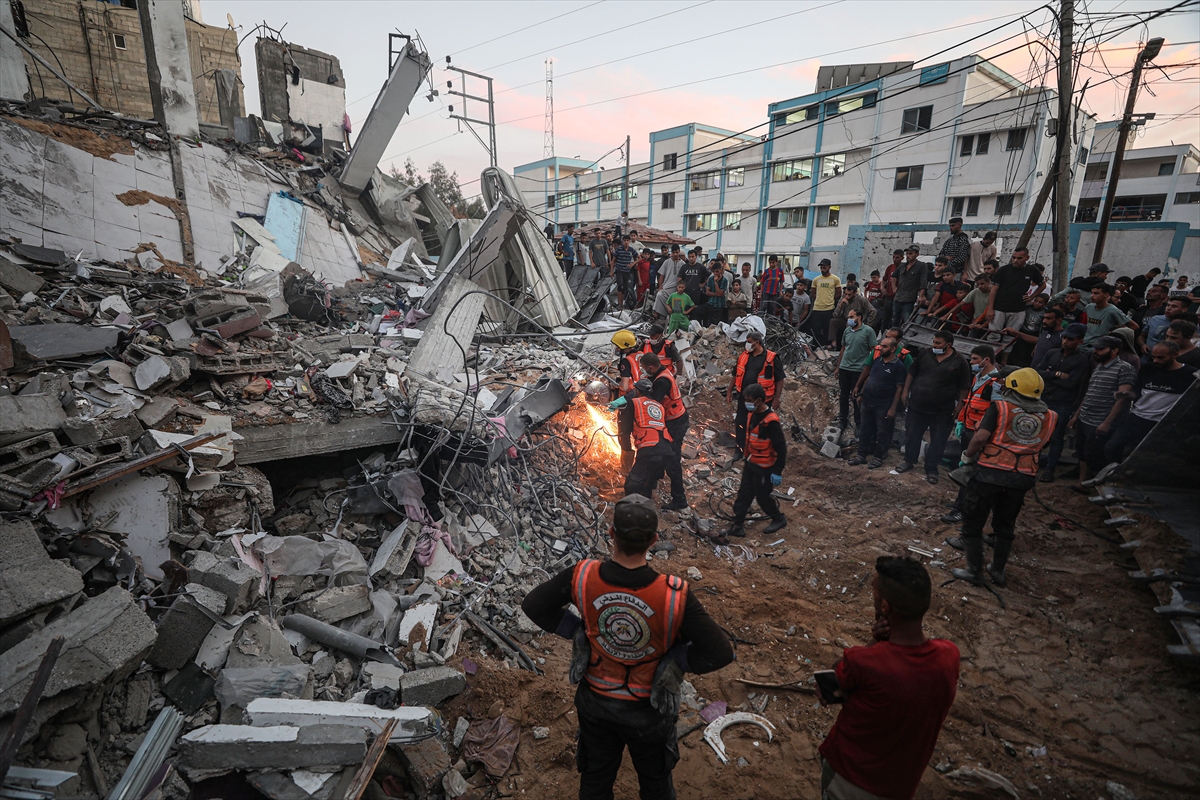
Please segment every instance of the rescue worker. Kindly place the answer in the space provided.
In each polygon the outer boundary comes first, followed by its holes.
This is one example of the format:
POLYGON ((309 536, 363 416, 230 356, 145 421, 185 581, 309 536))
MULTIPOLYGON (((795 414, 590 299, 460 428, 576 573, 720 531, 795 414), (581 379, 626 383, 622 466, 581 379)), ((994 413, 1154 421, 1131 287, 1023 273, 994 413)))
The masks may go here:
POLYGON ((617 351, 619 384, 620 392, 624 394, 630 391, 632 387, 641 377, 638 361, 640 354, 636 335, 628 329, 620 329, 613 334, 611 341, 617 351))
POLYGON ((977 465, 967 482, 963 513, 962 541, 967 561, 966 569, 952 569, 952 576, 976 585, 982 585, 984 580, 982 530, 990 514, 996 539, 992 561, 986 567, 987 574, 997 586, 1006 586, 1005 567, 1012 549, 1016 521, 1027 491, 1035 485, 1040 451, 1046 446, 1057 424, 1057 413, 1040 400, 1044 385, 1041 376, 1032 368, 1020 368, 1003 378, 1003 386, 982 419, 964 454, 964 462, 977 465))
POLYGON ((732 523, 721 535, 720 539, 745 536, 744 523, 752 502, 757 499, 760 508, 772 519, 762 532, 766 536, 786 527, 786 520, 773 496, 774 489, 782 484, 782 473, 786 462, 787 446, 779 416, 768 406, 766 390, 758 383, 747 386, 741 395, 745 410, 749 413, 745 455, 740 486, 734 502, 732 523))
MULTIPOLYGON (((994 348, 988 345, 978 345, 972 350, 969 362, 974 378, 972 387, 958 414, 955 432, 959 437, 964 452, 992 401, 994 387, 998 386, 994 362, 995 354, 994 348)), ((965 487, 960 487, 957 497, 948 513, 940 517, 943 523, 956 524, 962 521, 962 510, 966 492, 965 487)), ((951 537, 946 543, 961 550, 958 537, 951 537)))
POLYGON ((766 393, 766 404, 772 409, 777 409, 782 392, 782 385, 785 378, 783 365, 776 353, 765 349, 762 334, 753 330, 748 333, 745 345, 745 352, 739 354, 726 395, 735 408, 735 425, 737 446, 740 454, 745 454, 748 407, 742 396, 743 388, 758 383, 766 393))
POLYGON ((663 364, 663 368, 676 377, 684 374, 683 361, 674 342, 665 340, 663 326, 655 324, 648 329, 647 339, 639 351, 643 354, 655 354, 663 364))
POLYGON ((729 640, 682 578, 658 574, 647 564, 646 553, 657 541, 658 516, 649 498, 632 494, 617 502, 610 531, 613 546, 610 560, 584 560, 531 590, 522 603, 523 612, 541 628, 575 642, 569 677, 578 686, 575 698, 579 729, 576 764, 580 774, 579 797, 585 800, 610 800, 626 746, 637 773, 642 800, 672 800, 676 797, 671 774, 679 756, 676 735, 680 686, 685 672, 708 673, 730 664, 735 657, 729 640), (582 621, 567 609, 572 602, 585 615, 582 621))
POLYGON ((631 462, 624 486, 625 495, 638 494, 651 498, 655 487, 664 474, 670 476, 672 499, 671 505, 686 504, 681 466, 666 426, 666 413, 663 405, 649 397, 654 387, 651 379, 644 377, 637 381, 632 391, 611 402, 609 408, 618 410, 618 435, 622 450, 622 467, 631 462))
MULTIPOLYGON (((653 353, 646 353, 641 356, 640 364, 643 375, 653 381, 649 397, 664 406, 666 430, 670 437, 674 452, 675 464, 668 471, 668 475, 674 475, 676 469, 682 477, 682 445, 690 424, 689 414, 682 397, 675 375, 659 357, 653 353)), ((672 501, 661 510, 668 511, 687 510, 688 505, 680 485, 678 493, 672 481, 672 501)))

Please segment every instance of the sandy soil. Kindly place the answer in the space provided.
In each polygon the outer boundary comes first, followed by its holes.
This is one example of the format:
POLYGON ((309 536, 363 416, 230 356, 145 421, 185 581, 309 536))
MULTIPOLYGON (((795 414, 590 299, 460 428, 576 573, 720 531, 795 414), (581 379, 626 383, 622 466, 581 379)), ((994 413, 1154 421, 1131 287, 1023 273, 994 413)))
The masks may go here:
MULTIPOLYGON (((1200 785, 1197 674, 1168 659, 1164 647, 1175 638, 1168 624, 1154 616, 1155 595, 1125 577, 1137 565, 1129 554, 1048 512, 1030 495, 1021 519, 1003 610, 990 592, 960 583, 939 587, 962 557, 941 542, 955 530, 938 520, 956 487, 947 479, 932 487, 916 475, 893 476, 821 457, 807 446, 793 444, 783 488, 796 488, 783 543, 771 548, 750 528, 746 541, 758 558, 737 566, 667 517, 664 538, 677 546, 668 559, 655 559, 657 570, 682 575, 694 565, 704 577, 692 584, 715 619, 738 639, 736 663, 714 674, 689 677, 702 698, 727 701, 731 710, 762 708, 779 733, 771 744, 749 725, 729 728, 724 738, 732 763, 723 766, 696 730, 684 737, 675 778, 680 798, 818 798, 817 749, 837 712, 819 708, 812 696, 795 692, 747 689, 737 678, 770 683, 806 681, 813 670, 832 667, 844 646, 868 643, 873 615, 870 582, 876 556, 905 554, 909 545, 937 549, 946 567, 932 567, 935 590, 926 633, 955 641, 964 656, 959 693, 917 795, 922 798, 1009 796, 946 777, 955 768, 981 766, 1008 778, 1024 798, 1112 798, 1106 782, 1122 783, 1140 799, 1195 796, 1200 785)), ((529 652, 545 660, 545 677, 505 668, 495 659, 459 650, 482 664, 468 691, 448 707, 447 720, 504 713, 522 726, 521 743, 513 767, 495 788, 499 796, 575 797, 573 688, 565 680, 569 643, 547 634, 534 639, 529 652), (549 726, 551 737, 537 742, 532 727, 549 726)), ((827 394, 815 384, 795 385, 783 404, 803 425, 827 423, 831 411, 827 394)), ((1058 512, 1097 530, 1103 512, 1060 484, 1042 488, 1041 497, 1058 512)), ((693 437, 707 427, 731 429, 716 418, 722 399, 705 391, 693 407, 693 437)), ((637 797, 636 778, 626 758, 617 786, 617 797, 637 797)), ((722 496, 719 488, 692 489, 692 499, 703 516, 711 516, 704 494, 722 496)))

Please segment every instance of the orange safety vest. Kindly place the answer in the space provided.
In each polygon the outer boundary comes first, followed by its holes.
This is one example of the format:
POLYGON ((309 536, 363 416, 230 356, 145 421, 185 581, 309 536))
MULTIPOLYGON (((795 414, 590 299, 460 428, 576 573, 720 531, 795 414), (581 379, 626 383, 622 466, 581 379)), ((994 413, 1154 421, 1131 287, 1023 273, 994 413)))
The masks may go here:
POLYGON ((993 401, 997 408, 997 423, 989 441, 984 447, 977 461, 977 466, 1035 476, 1038 471, 1038 454, 1049 441, 1057 423, 1057 413, 1051 410, 1041 413, 1032 413, 1011 402, 1000 399, 993 401))
POLYGON ((673 376, 675 373, 675 364, 673 360, 666 358, 663 354, 669 343, 664 339, 658 352, 654 350, 651 342, 648 339, 640 352, 643 354, 652 353, 659 357, 664 370, 668 372, 673 376))
POLYGON ((688 583, 677 576, 660 575, 648 586, 636 590, 607 584, 600 575, 601 561, 590 559, 576 565, 572 581, 572 597, 582 616, 592 655, 584 676, 589 687, 598 694, 615 699, 636 701, 649 699, 658 664, 678 638, 686 605, 688 583))
POLYGON ((980 422, 993 401, 983 399, 983 395, 987 387, 995 383, 995 378, 988 378, 977 389, 973 387, 969 394, 967 399, 959 413, 957 420, 964 423, 964 428, 969 431, 977 430, 980 422))
POLYGON ((662 441, 672 441, 670 436, 665 427, 666 413, 662 404, 648 397, 635 397, 632 401, 634 416, 634 423, 632 436, 636 450, 655 446, 662 441))
POLYGON ((670 391, 661 404, 664 408, 667 422, 677 419, 687 413, 687 409, 683 402, 681 393, 673 373, 663 370, 658 373, 654 380, 665 378, 670 382, 670 391))
MULTIPOLYGON (((762 370, 757 378, 757 383, 763 387, 766 393, 766 400, 768 404, 773 400, 775 392, 775 379, 774 362, 776 355, 774 351, 765 350, 765 360, 762 370)), ((736 364, 735 389, 740 393, 743 389, 743 380, 746 368, 751 354, 744 350, 739 356, 736 364)))
POLYGON ((769 411, 758 424, 747 432, 746 447, 746 457, 749 462, 768 469, 774 465, 778 457, 770 438, 765 434, 764 426, 772 421, 779 422, 779 418, 774 411, 769 411))
POLYGON ((631 373, 630 378, 633 383, 636 383, 641 377, 641 369, 639 361, 640 355, 639 351, 629 354, 623 357, 629 362, 631 373))

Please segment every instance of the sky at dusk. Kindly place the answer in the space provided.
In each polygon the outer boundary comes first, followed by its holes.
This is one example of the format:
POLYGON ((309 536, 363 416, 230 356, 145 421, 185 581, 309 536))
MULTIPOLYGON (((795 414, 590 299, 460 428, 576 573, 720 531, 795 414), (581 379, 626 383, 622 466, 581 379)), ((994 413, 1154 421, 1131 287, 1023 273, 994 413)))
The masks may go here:
MULTIPOLYGON (((546 58, 553 58, 556 155, 596 160, 631 136, 634 163, 648 159, 648 133, 693 121, 739 131, 765 122, 768 103, 811 93, 819 65, 930 59, 926 65, 977 52, 1015 76, 1035 85, 1056 85, 1053 53, 1058 26, 1049 10, 1035 2, 880 2, 876 0, 698 0, 664 1, 588 0, 523 2, 345 0, 329 3, 271 0, 202 0, 203 19, 208 25, 224 25, 228 14, 244 40, 240 50, 247 111, 259 112, 254 56, 255 26, 264 22, 291 42, 337 55, 345 73, 349 114, 357 132, 387 74, 388 32, 419 34, 434 62, 433 86, 446 89, 446 62, 494 77, 499 166, 506 170, 543 157, 546 58)), ((1130 13, 1143 14, 1175 5, 1167 0, 1078 0, 1077 53, 1083 52, 1076 87, 1091 79, 1082 107, 1102 121, 1120 117, 1128 90, 1128 72, 1143 41, 1162 36, 1167 42, 1139 95, 1137 111, 1158 114, 1140 133, 1136 147, 1200 141, 1200 5, 1141 24, 1130 13)), ((383 168, 412 158, 422 172, 437 159, 458 173, 468 197, 488 157, 478 141, 449 116, 449 104, 461 112, 461 98, 440 96, 428 102, 423 88, 385 153, 383 168)), ((599 161, 602 167, 620 166, 616 152, 599 161)), ((487 116, 484 105, 471 103, 470 116, 487 116)), ((468 93, 486 93, 482 83, 468 86, 468 93)))

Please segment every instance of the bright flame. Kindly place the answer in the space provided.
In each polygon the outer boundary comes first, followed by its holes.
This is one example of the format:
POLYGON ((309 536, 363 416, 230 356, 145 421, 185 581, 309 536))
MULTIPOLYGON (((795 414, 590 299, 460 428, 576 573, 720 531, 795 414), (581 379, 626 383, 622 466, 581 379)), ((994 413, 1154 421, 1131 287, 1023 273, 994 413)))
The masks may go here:
POLYGON ((621 448, 617 438, 617 431, 613 420, 602 415, 594 406, 587 404, 586 408, 593 424, 594 441, 611 455, 619 457, 621 453, 621 448))

